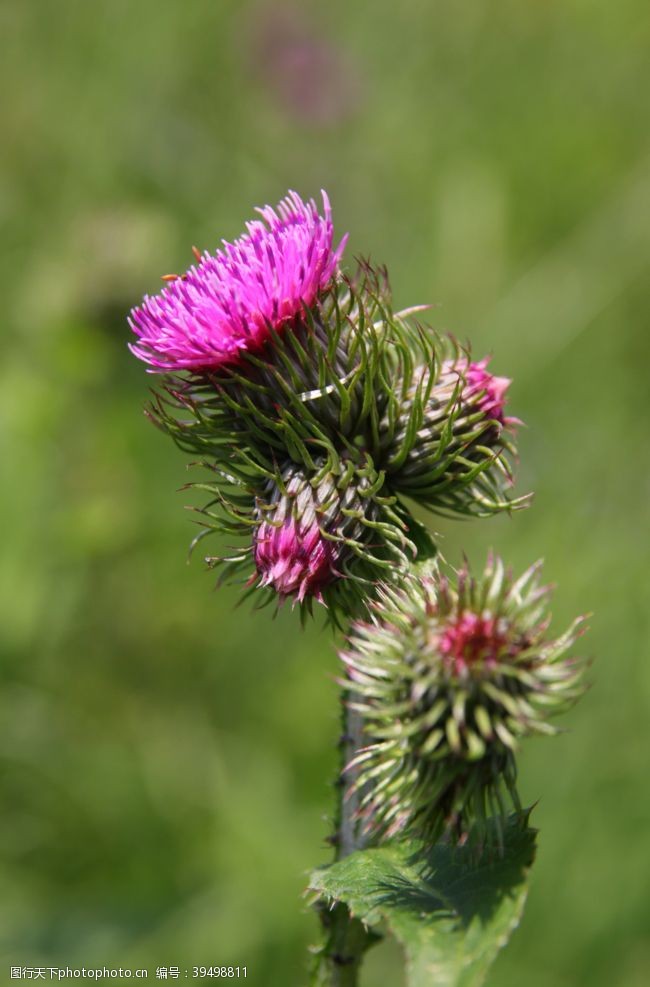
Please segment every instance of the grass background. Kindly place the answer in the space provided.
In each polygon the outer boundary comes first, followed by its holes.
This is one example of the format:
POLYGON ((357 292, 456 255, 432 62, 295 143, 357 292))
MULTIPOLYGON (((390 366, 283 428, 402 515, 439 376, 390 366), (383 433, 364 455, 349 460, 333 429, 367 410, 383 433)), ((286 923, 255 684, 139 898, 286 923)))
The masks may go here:
MULTIPOLYGON (((2 120, 0 281, 5 326, 0 376, 2 446, 0 596, 0 972, 8 979, 10 965, 118 965, 136 967, 246 964, 252 985, 299 985, 315 924, 300 899, 308 868, 325 860, 337 726, 334 642, 316 628, 301 632, 294 616, 234 610, 236 590, 214 592, 198 558, 186 569, 183 555, 192 530, 176 489, 187 479, 181 455, 140 414, 150 381, 127 349, 127 310, 166 273, 189 265, 191 244, 209 248, 239 233, 254 204, 275 203, 290 186, 307 196, 328 188, 339 232, 352 231, 348 257, 360 252, 389 265, 397 305, 435 301, 432 321, 494 356, 494 372, 512 376, 511 409, 524 419, 519 490, 536 489, 533 509, 513 519, 440 525, 452 561, 465 549, 477 563, 492 544, 519 569, 543 554, 549 579, 560 584, 555 613, 558 628, 577 612, 595 611, 587 647, 595 657, 592 690, 566 722, 571 730, 553 742, 531 742, 521 758, 522 787, 542 834, 530 899, 521 928, 490 978, 501 987, 647 987, 650 965, 650 794, 647 781, 650 668, 648 661, 648 425, 650 206, 649 74, 650 15, 645 0, 486 0, 482 2, 308 3, 3 0, 0 6, 2 120)), ((370 956, 363 987, 402 983, 398 952, 388 945, 370 956)))

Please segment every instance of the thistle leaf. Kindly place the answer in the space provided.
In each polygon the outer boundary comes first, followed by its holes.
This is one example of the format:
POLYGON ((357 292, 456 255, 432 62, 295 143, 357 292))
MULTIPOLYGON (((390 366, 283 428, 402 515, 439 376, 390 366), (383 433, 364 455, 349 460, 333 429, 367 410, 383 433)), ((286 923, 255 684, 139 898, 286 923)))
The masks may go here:
POLYGON ((328 867, 318 868, 311 877, 310 889, 330 904, 343 900, 353 915, 371 927, 383 922, 405 950, 409 987, 480 987, 500 949, 505 946, 521 919, 528 888, 528 872, 534 857, 536 831, 528 826, 528 811, 510 818, 503 835, 503 851, 480 850, 474 845, 455 847, 440 844, 428 849, 421 844, 403 841, 358 851, 328 867))

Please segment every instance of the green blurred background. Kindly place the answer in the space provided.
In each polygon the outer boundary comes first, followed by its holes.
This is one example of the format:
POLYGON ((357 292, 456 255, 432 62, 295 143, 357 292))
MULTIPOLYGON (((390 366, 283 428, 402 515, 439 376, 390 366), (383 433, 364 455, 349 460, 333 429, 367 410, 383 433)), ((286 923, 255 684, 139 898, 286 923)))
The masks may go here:
MULTIPOLYGON (((306 196, 329 189, 338 232, 352 231, 348 259, 361 252, 389 265, 397 305, 436 302, 431 321, 494 355, 493 371, 512 376, 511 411, 523 418, 519 491, 536 489, 534 507, 512 519, 439 525, 452 562, 464 547, 477 563, 492 544, 519 569, 543 554, 548 578, 560 584, 555 610, 558 629, 577 612, 592 611, 593 687, 555 741, 529 744, 521 760, 522 787, 542 836, 524 922, 490 977, 500 987, 646 987, 650 980, 650 854, 648 600, 648 275, 650 267, 649 12, 647 0, 527 0, 331 3, 4 0, 0 5, 2 120, 0 280, 6 326, 1 370, 2 485, 0 760, 0 979, 9 981, 9 965, 147 966, 230 964, 247 965, 251 985, 299 985, 316 924, 300 897, 309 867, 326 862, 337 731, 336 657, 329 632, 299 629, 296 614, 235 610, 236 589, 214 590, 199 558, 184 565, 192 527, 178 488, 188 477, 182 455, 141 416, 150 380, 127 349, 126 313, 144 292, 158 290, 160 274, 189 265, 191 244, 209 248, 239 233, 255 204, 274 203, 291 187, 306 196)), ((402 984, 397 948, 383 945, 369 958, 363 987, 402 984)))

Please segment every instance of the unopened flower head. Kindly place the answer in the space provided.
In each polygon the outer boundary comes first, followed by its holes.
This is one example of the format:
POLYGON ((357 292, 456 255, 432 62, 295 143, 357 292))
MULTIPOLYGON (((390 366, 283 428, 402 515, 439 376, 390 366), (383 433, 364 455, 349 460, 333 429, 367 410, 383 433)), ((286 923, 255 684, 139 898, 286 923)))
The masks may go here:
POLYGON ((362 796, 362 818, 368 831, 391 836, 405 828, 431 839, 445 831, 459 839, 476 825, 484 835, 488 817, 503 821, 510 807, 519 808, 514 755, 521 737, 556 732, 547 717, 568 707, 581 693, 582 662, 566 655, 581 630, 581 619, 555 640, 548 635, 549 588, 539 584, 539 566, 533 566, 516 581, 498 559, 490 558, 482 576, 476 580, 465 567, 453 587, 444 574, 419 578, 399 589, 383 588, 370 621, 355 623, 343 655, 351 701, 363 718, 368 744, 357 756, 348 770, 362 796))
POLYGON ((336 470, 326 461, 321 461, 311 470, 292 462, 288 463, 274 479, 268 482, 264 496, 257 499, 255 510, 257 522, 253 537, 253 554, 258 586, 273 589, 281 600, 291 596, 296 602, 309 604, 313 599, 348 617, 364 608, 368 592, 383 573, 400 573, 406 569, 416 550, 407 537, 405 520, 391 508, 390 498, 381 497, 383 478, 375 473, 368 462, 362 466, 341 462, 336 470))
POLYGON ((337 477, 325 468, 311 473, 291 461, 267 486, 266 497, 257 501, 256 514, 259 522, 254 533, 254 558, 260 586, 272 588, 281 598, 292 597, 300 603, 310 597, 325 603, 323 592, 331 583, 346 576, 343 568, 350 555, 351 546, 359 544, 363 536, 363 507, 354 484, 348 483, 340 490, 337 477))
POLYGON ((146 296, 142 305, 133 310, 129 322, 139 341, 130 346, 134 354, 147 363, 153 371, 184 371, 201 372, 236 364, 244 354, 261 350, 272 336, 302 314, 305 308, 311 306, 335 278, 346 238, 334 249, 331 210, 326 193, 322 192, 323 216, 312 199, 305 203, 295 192, 291 192, 275 209, 267 206, 259 210, 261 219, 247 223, 247 233, 213 254, 205 252, 184 276, 174 277, 157 296, 146 296))
POLYGON ((383 461, 394 488, 442 514, 467 514, 481 516, 526 505, 528 497, 512 499, 508 493, 513 481, 509 458, 514 455, 513 431, 519 420, 505 415, 506 393, 511 382, 508 378, 494 376, 487 370, 488 358, 475 362, 458 348, 451 358, 437 359, 434 353, 429 363, 415 365, 409 376, 401 380, 393 403, 398 402, 398 408, 391 408, 383 423, 383 461))
POLYGON ((331 532, 340 520, 341 500, 335 486, 327 480, 314 488, 301 470, 292 464, 284 472, 280 487, 273 483, 270 502, 258 505, 258 514, 261 519, 254 535, 254 558, 260 586, 271 586, 281 598, 293 597, 300 603, 310 595, 323 602, 322 590, 341 574, 337 567, 343 544, 332 539, 331 532))

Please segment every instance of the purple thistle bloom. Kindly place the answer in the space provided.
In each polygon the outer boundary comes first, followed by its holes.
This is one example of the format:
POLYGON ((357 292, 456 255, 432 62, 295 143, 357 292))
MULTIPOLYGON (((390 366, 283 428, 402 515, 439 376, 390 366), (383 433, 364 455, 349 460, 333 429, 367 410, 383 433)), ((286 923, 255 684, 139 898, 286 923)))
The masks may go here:
POLYGON ((313 199, 306 203, 293 191, 274 209, 269 206, 257 210, 263 219, 247 222, 247 233, 214 254, 204 253, 185 275, 175 278, 156 296, 145 296, 143 304, 132 311, 129 324, 139 339, 129 347, 137 357, 150 365, 152 372, 189 370, 197 372, 234 364, 247 352, 260 350, 271 336, 313 304, 335 276, 347 235, 334 250, 331 210, 327 194, 322 190, 324 216, 320 215, 313 199))

